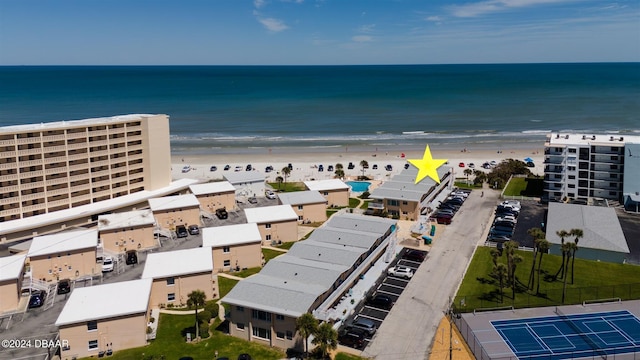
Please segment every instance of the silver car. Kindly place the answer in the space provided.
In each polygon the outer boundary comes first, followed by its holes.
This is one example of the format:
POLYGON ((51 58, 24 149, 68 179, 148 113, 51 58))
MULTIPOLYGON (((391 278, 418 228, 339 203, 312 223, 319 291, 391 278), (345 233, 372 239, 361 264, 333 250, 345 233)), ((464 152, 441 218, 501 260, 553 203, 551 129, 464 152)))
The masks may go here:
POLYGON ((364 330, 366 332, 371 336, 375 334, 376 330, 376 326, 374 321, 373 320, 361 317, 358 317, 352 324, 352 328, 356 328, 364 330))

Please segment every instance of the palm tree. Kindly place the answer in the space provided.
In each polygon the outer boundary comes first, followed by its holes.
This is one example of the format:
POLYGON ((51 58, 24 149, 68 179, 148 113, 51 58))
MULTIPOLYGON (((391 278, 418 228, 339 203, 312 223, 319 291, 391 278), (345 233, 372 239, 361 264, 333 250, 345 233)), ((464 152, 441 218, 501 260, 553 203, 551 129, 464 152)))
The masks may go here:
POLYGON ((563 283, 562 304, 566 303, 565 302, 566 287, 568 275, 568 268, 569 264, 568 257, 571 251, 572 245, 574 245, 574 243, 566 243, 562 244, 562 250, 563 254, 567 253, 567 259, 566 264, 564 264, 565 269, 564 271, 565 275, 563 281, 563 283))
POLYGON ((337 331, 334 329, 330 323, 324 322, 318 326, 314 334, 314 338, 312 341, 313 344, 319 347, 322 353, 323 359, 328 355, 329 350, 336 350, 338 343, 337 339, 338 335, 337 331))
POLYGON ((499 263, 493 267, 493 275, 499 280, 500 294, 501 296, 500 301, 502 304, 503 300, 503 293, 504 283, 507 279, 507 273, 508 271, 506 265, 502 263, 499 263))
POLYGON ((343 169, 336 169, 334 174, 335 174, 336 179, 337 178, 341 178, 340 179, 344 178, 345 174, 343 169))
POLYGON ((338 162, 335 166, 335 169, 338 170, 342 170, 344 169, 343 164, 339 163, 338 162))
POLYGON ((479 171, 476 175, 474 179, 474 184, 476 185, 484 183, 487 179, 488 178, 487 174, 481 171, 479 171))
POLYGON ((521 255, 517 254, 513 254, 511 262, 512 266, 512 271, 511 269, 512 277, 511 281, 512 289, 512 298, 514 302, 515 300, 516 280, 515 272, 517 267, 517 264, 522 262, 523 261, 523 257, 521 255))
POLYGON ((571 258, 572 256, 571 267, 571 284, 574 284, 574 268, 575 254, 578 249, 578 247, 579 239, 583 237, 584 233, 582 229, 573 229, 570 231, 571 235, 575 237, 574 244, 574 246, 572 246, 572 251, 571 258))
POLYGON ((366 160, 362 160, 360 163, 360 165, 362 169, 362 175, 364 178, 365 169, 369 167, 368 162, 366 160))
MULTIPOLYGON (((560 267, 555 275, 557 279, 559 273, 561 279, 563 275, 564 277, 564 270, 566 258, 566 254, 563 250, 562 253, 562 260, 561 267, 560 267)), ((565 241, 565 237, 569 236, 571 234, 565 230, 558 230, 560 231, 556 231, 556 233, 561 239, 561 247, 564 245, 565 241)))
POLYGON ((204 306, 206 299, 206 294, 201 290, 195 290, 188 294, 187 306, 195 308, 196 326, 195 324, 196 330, 196 339, 199 338, 199 322, 197 316, 198 308, 204 306))
POLYGON ((306 313, 297 318, 296 323, 297 330, 299 331, 301 336, 305 339, 305 352, 308 352, 308 337, 316 333, 318 327, 318 323, 314 316, 310 313, 306 313))
POLYGON ((473 171, 472 170, 467 168, 463 172, 464 175, 466 175, 467 183, 468 185, 469 180, 469 176, 473 174, 473 171))
POLYGON ((537 285, 536 294, 539 294, 540 284, 540 276, 542 260, 543 255, 548 251, 551 245, 549 241, 544 238, 538 240, 538 244, 537 245, 539 254, 538 267, 538 271, 537 269, 538 275, 538 281, 537 285))
POLYGON ((497 249, 494 248, 490 250, 490 252, 494 266, 496 266, 498 262, 498 258, 500 255, 500 251, 497 249))
POLYGON ((284 167, 281 171, 281 172, 284 176, 284 182, 286 186, 287 177, 290 175, 291 171, 289 168, 290 167, 284 167))
POLYGON ((518 247, 519 245, 516 241, 510 240, 505 243, 504 246, 507 256, 507 262, 508 278, 511 283, 511 281, 513 276, 512 272, 513 266, 512 262, 515 251, 518 247))
POLYGON ((281 189, 281 185, 283 181, 284 180, 282 176, 277 176, 276 178, 276 182, 278 182, 278 187, 279 191, 281 189))
POLYGON ((544 238, 545 234, 540 228, 531 228, 526 232, 533 237, 534 241, 534 248, 532 265, 531 270, 529 277, 528 286, 529 289, 533 289, 535 280, 534 275, 536 258, 538 254, 538 243, 540 239, 544 238))

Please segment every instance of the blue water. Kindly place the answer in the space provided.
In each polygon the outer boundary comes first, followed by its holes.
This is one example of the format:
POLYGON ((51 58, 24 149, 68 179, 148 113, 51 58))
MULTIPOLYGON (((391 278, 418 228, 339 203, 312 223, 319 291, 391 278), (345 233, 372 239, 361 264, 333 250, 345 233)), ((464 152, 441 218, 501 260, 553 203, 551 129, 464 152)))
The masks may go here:
POLYGON ((640 133, 640 63, 598 63, 589 64, 433 65, 395 66, 146 66, 101 67, 93 66, 46 67, 0 67, 0 126, 87 118, 133 113, 165 113, 171 117, 172 151, 187 153, 236 151, 240 148, 275 148, 301 146, 308 148, 353 147, 371 148, 429 143, 477 145, 503 143, 540 143, 549 131, 571 130, 589 132, 640 133))
POLYGON ((354 192, 362 192, 367 191, 371 183, 370 182, 362 181, 349 181, 345 183, 352 188, 350 189, 354 192))

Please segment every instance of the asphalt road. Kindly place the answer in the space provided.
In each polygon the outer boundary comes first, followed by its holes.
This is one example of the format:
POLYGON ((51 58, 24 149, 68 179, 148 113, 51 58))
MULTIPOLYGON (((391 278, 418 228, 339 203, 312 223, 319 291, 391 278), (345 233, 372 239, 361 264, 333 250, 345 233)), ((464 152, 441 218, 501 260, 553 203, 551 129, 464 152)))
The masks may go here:
POLYGON ((498 193, 485 188, 483 198, 480 191, 473 191, 453 219, 452 225, 448 225, 441 237, 433 245, 426 259, 418 269, 409 284, 404 290, 380 327, 376 335, 365 349, 362 356, 380 359, 428 359, 431 346, 438 326, 449 305, 449 299, 454 296, 476 247, 480 243, 484 243, 488 223, 498 202, 498 193))

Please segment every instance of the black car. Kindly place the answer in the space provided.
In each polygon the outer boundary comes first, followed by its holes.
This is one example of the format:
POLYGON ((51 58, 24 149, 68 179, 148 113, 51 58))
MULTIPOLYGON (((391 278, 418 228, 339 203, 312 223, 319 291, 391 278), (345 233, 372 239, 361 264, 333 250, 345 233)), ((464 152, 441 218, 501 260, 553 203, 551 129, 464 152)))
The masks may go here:
POLYGON ((532 167, 531 168, 535 167, 535 163, 530 161, 526 163, 527 168, 528 167, 532 167))
POLYGON ((222 170, 226 171, 230 170, 230 165, 225 165, 224 169, 222 170))
POLYGON ((252 358, 249 354, 245 353, 243 353, 238 356, 237 360, 252 360, 252 358))
POLYGON ((131 250, 126 252, 126 264, 129 265, 133 265, 138 263, 138 260, 137 253, 135 250, 131 250))
POLYGON ((293 170, 293 167, 291 163, 288 163, 287 168, 288 166, 289 170, 293 170))
POLYGON ((211 166, 210 169, 211 172, 217 171, 217 166, 211 166))
POLYGON ((57 293, 58 294, 66 294, 70 292, 71 290, 71 280, 69 279, 63 279, 58 282, 57 293))
POLYGON ((360 329, 353 328, 345 330, 339 334, 338 341, 343 345, 349 346, 358 349, 364 347, 366 335, 365 331, 360 329))
POLYGON ((404 169, 408 169, 409 167, 409 163, 405 163, 404 168, 404 169))
POLYGON ((216 216, 220 219, 226 219, 228 218, 228 214, 225 208, 220 208, 216 210, 216 216))
POLYGON ((389 164, 385 166, 385 170, 388 171, 392 171, 393 169, 392 165, 389 164))
POLYGON ((186 237, 188 236, 188 232, 185 226, 183 225, 178 225, 175 230, 176 232, 177 237, 180 238, 186 237))
POLYGON ((189 234, 194 235, 198 235, 200 233, 198 225, 190 225, 188 228, 188 230, 189 234))
POLYGON ((31 295, 28 306, 28 308, 35 308, 43 306, 46 295, 44 292, 40 291, 33 291, 31 295))
POLYGON ((253 169, 251 164, 248 164, 246 167, 246 171, 252 171, 252 169, 253 169))
POLYGON ((355 165, 351 162, 350 161, 347 168, 350 170, 354 169, 355 167, 355 165))
POLYGON ((370 298, 367 302, 367 304, 373 307, 379 308, 387 310, 391 309, 394 303, 392 299, 388 296, 383 294, 376 294, 376 295, 370 298))
POLYGON ((274 166, 268 165, 270 166, 266 166, 265 171, 267 173, 268 173, 274 170, 273 167, 274 166))
POLYGON ((334 170, 334 166, 332 165, 328 165, 327 170, 329 172, 335 171, 334 170))
POLYGON ((377 170, 378 168, 377 164, 374 164, 372 167, 373 170, 377 170))
POLYGON ((426 256, 426 253, 422 251, 411 249, 410 249, 403 254, 403 258, 409 260, 419 262, 425 261, 424 260, 426 256))

